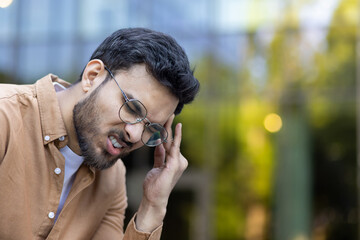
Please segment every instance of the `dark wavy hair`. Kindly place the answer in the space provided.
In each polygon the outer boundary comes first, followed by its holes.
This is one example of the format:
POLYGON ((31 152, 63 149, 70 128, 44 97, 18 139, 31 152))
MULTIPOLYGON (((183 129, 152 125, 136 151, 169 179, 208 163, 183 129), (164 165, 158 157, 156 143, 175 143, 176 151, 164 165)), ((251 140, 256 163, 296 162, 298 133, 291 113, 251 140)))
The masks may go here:
MULTIPOLYGON (((169 88, 174 95, 179 99, 179 103, 174 113, 179 114, 185 104, 192 102, 199 89, 200 84, 193 74, 194 71, 190 68, 188 57, 180 45, 170 36, 163 33, 143 28, 126 28, 114 32, 101 43, 91 56, 90 60, 95 59, 101 59, 109 69, 114 72, 118 70, 126 70, 130 68, 135 64, 139 64, 144 63, 149 73, 163 85, 169 88)), ((80 80, 83 75, 81 73, 80 80)))

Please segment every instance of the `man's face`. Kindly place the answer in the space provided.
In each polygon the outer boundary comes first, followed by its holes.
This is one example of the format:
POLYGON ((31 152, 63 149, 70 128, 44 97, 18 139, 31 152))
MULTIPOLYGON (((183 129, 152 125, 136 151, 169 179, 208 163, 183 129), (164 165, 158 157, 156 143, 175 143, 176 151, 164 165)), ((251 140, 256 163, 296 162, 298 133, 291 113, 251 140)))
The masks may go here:
MULTIPOLYGON (((124 97, 115 82, 112 79, 92 90, 87 97, 75 105, 73 112, 74 123, 81 151, 84 158, 84 163, 97 169, 105 169, 112 166, 118 159, 125 156, 134 150, 142 146, 141 136, 144 128, 143 122, 131 125, 121 121, 118 114, 120 108, 124 102, 124 97)), ((115 78, 125 93, 129 98, 137 99, 143 103, 147 110, 147 118, 152 122, 164 125, 173 113, 178 103, 178 99, 165 87, 162 85, 146 71, 145 65, 135 65, 127 71, 122 71, 115 74, 115 78)))

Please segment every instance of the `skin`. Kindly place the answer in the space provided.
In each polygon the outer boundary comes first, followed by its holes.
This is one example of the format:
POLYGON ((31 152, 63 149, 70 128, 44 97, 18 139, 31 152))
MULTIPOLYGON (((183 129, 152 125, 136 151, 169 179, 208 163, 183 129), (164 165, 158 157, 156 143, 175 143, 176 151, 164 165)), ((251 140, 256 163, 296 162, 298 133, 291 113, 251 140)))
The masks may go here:
MULTIPOLYGON (((173 188, 186 168, 188 163, 180 151, 182 128, 181 122, 176 125, 174 134, 171 128, 174 118, 174 111, 178 103, 178 99, 146 71, 145 65, 139 64, 132 67, 126 71, 116 71, 115 78, 128 97, 140 100, 147 107, 149 121, 163 124, 169 133, 169 141, 156 147, 154 153, 154 163, 153 167, 146 176, 143 185, 143 197, 137 213, 136 226, 139 231, 151 232, 161 224, 165 216, 168 199, 173 188), (170 138, 174 135, 173 141, 170 138)), ((93 108, 96 117, 88 110, 82 117, 81 122, 88 122, 98 131, 91 135, 91 131, 83 130, 83 137, 87 140, 100 160, 107 162, 125 155, 134 150, 142 147, 141 136, 143 129, 143 123, 133 124, 126 124, 119 119, 118 114, 119 108, 124 103, 121 92, 114 80, 110 80, 103 85, 98 90, 94 99, 93 108), (116 155, 108 153, 108 136, 114 134, 129 145, 118 150, 116 155)), ((61 112, 68 135, 68 145, 77 155, 82 155, 74 123, 73 109, 77 105, 88 100, 90 96, 105 79, 108 75, 101 60, 96 59, 89 62, 84 71, 81 82, 63 91, 57 93, 61 112)))

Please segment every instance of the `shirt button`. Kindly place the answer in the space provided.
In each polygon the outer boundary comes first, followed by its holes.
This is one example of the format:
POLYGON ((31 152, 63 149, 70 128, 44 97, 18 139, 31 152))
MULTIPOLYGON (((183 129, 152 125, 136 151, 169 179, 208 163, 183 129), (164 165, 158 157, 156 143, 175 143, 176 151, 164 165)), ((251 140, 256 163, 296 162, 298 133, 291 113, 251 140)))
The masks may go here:
POLYGON ((49 218, 52 219, 55 217, 55 213, 53 212, 49 212, 48 215, 49 218))
POLYGON ((55 171, 55 174, 59 175, 61 173, 61 169, 59 168, 55 168, 54 173, 55 171))
POLYGON ((44 138, 45 141, 49 141, 50 140, 50 136, 46 135, 44 138))
POLYGON ((63 137, 62 135, 59 139, 59 141, 64 141, 65 139, 64 135, 63 137))

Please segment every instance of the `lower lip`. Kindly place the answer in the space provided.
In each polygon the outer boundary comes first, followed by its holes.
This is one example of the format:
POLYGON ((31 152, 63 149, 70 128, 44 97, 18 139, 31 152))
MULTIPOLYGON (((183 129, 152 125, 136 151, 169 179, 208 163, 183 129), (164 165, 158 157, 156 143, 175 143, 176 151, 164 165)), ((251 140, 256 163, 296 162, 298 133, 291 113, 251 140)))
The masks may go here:
POLYGON ((107 149, 108 153, 109 153, 114 156, 116 156, 120 154, 121 150, 121 148, 115 148, 112 144, 111 140, 108 137, 107 142, 107 149))

